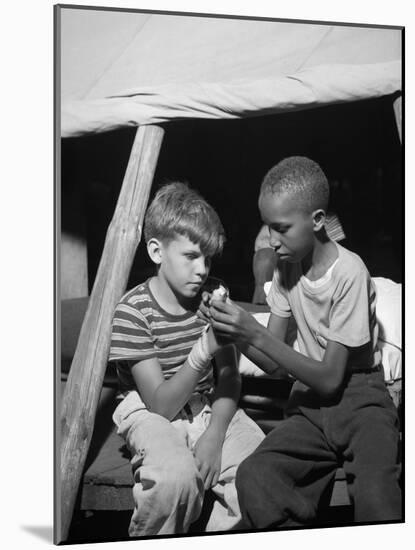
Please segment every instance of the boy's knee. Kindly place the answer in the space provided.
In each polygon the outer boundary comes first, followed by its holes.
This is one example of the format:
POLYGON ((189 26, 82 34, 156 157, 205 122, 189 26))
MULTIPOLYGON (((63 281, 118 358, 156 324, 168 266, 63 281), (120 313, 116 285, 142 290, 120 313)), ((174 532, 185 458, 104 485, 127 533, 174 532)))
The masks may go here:
MULTIPOLYGON (((177 501, 190 498, 197 494, 202 494, 204 490, 203 487, 203 482, 194 462, 195 461, 181 461, 174 464, 170 463, 163 466, 158 472, 159 476, 158 482, 160 486, 161 492, 166 501, 177 501)), ((142 473, 140 478, 143 478, 142 473)))
POLYGON ((170 479, 174 478, 174 483, 179 487, 183 487, 186 492, 199 492, 203 491, 203 482, 199 472, 193 460, 191 462, 190 459, 187 463, 183 462, 174 469, 173 473, 170 477, 170 479))

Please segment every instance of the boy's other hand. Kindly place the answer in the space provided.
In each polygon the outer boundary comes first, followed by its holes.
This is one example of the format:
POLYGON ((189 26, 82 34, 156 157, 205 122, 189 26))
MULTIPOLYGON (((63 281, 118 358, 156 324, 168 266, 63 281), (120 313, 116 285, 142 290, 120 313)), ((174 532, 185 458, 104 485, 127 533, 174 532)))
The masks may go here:
POLYGON ((221 469, 221 457, 223 440, 218 437, 212 431, 206 430, 197 441, 194 448, 194 455, 197 466, 203 481, 205 490, 207 490, 218 482, 221 469))

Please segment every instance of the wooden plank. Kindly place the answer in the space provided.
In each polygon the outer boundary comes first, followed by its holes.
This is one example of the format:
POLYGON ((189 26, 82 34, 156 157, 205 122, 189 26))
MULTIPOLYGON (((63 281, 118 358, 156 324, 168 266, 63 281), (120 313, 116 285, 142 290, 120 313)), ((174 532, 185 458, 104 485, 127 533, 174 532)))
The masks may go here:
POLYGON ((138 129, 133 145, 129 161, 113 219, 108 230, 100 263, 63 397, 61 412, 61 449, 60 464, 61 474, 60 497, 60 524, 58 528, 57 540, 63 541, 67 538, 77 494, 94 426, 95 415, 106 367, 109 350, 112 318, 115 307, 125 290, 136 249, 141 237, 143 220, 164 132, 162 128, 155 126, 146 126, 138 129))
POLYGON ((116 434, 115 427, 109 435, 95 460, 90 466, 84 474, 81 497, 81 509, 86 510, 132 510, 134 506, 132 494, 133 479, 132 470, 130 462, 130 456, 125 446, 124 440, 116 434))
POLYGON ((108 485, 97 485, 84 483, 82 491, 81 504, 81 509, 87 511, 132 511, 134 507, 134 503, 132 493, 132 486, 108 485))
POLYGON ((348 490, 346 477, 343 468, 338 468, 336 473, 335 480, 331 497, 330 504, 331 507, 343 506, 350 505, 351 503, 348 490))
POLYGON ((132 486, 132 470, 130 462, 130 454, 127 449, 123 438, 117 434, 114 428, 110 433, 101 449, 97 458, 90 466, 84 474, 84 483, 97 484, 110 484, 132 486))

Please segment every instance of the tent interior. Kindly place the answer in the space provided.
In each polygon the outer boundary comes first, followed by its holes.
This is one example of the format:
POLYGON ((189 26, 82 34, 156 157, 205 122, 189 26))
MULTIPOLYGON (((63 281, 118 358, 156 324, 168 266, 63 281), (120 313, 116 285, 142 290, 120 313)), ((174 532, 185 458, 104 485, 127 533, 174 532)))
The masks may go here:
MULTIPOLYGON (((402 210, 402 151, 393 108, 394 94, 383 97, 272 115, 232 120, 200 120, 170 121, 164 125, 166 130, 149 199, 163 183, 176 180, 185 181, 198 190, 216 209, 225 228, 227 242, 222 256, 214 260, 211 274, 226 281, 235 300, 251 301, 254 283, 252 264, 255 238, 261 226, 257 200, 262 179, 268 170, 282 158, 292 155, 305 155, 320 163, 329 180, 331 197, 329 209, 337 214, 346 236, 342 244, 361 255, 372 276, 388 277, 397 282, 402 282, 402 253, 403 233, 402 210)), ((126 128, 103 133, 62 140, 61 185, 62 232, 79 234, 87 241, 88 270, 88 289, 90 293, 101 256, 108 226, 112 218, 135 135, 135 128, 126 128)), ((154 272, 142 238, 137 251, 127 286, 131 288, 154 272)))

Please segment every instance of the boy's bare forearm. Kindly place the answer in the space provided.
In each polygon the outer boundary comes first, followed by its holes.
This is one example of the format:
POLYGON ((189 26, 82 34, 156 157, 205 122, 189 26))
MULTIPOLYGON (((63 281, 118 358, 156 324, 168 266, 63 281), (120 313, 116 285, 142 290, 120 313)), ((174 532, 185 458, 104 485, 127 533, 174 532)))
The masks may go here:
POLYGON ((262 370, 267 374, 276 378, 286 378, 287 375, 285 370, 273 359, 251 345, 237 344, 239 350, 243 354, 262 370))
POLYGON ((228 346, 222 349, 217 358, 217 384, 215 388, 212 406, 212 416, 210 426, 210 430, 215 430, 224 437, 228 426, 236 411, 241 389, 241 378, 237 367, 235 350, 233 346, 228 346))
POLYGON ((338 355, 339 361, 332 361, 326 357, 321 361, 315 360, 294 350, 288 345, 282 341, 274 337, 265 327, 261 327, 261 330, 257 332, 252 341, 252 345, 259 353, 263 353, 271 360, 276 362, 291 375, 313 389, 318 393, 324 396, 329 396, 335 393, 339 388, 343 380, 348 352, 343 348, 338 355))
POLYGON ((188 401, 194 391, 196 386, 203 374, 197 372, 188 365, 187 360, 182 367, 168 380, 163 381, 155 390, 153 396, 151 406, 151 411, 163 416, 169 420, 172 420, 188 401))
POLYGON ((212 405, 212 415, 209 430, 217 432, 220 437, 224 438, 228 427, 237 409, 237 404, 239 400, 241 385, 241 381, 239 376, 231 376, 223 378, 215 389, 214 398, 212 405))
POLYGON ((211 329, 209 326, 209 330, 200 337, 193 347, 187 359, 181 368, 168 380, 161 382, 154 393, 155 408, 153 410, 171 420, 180 410, 186 403, 194 391, 200 379, 205 376, 211 366, 210 358, 220 349, 211 329))

